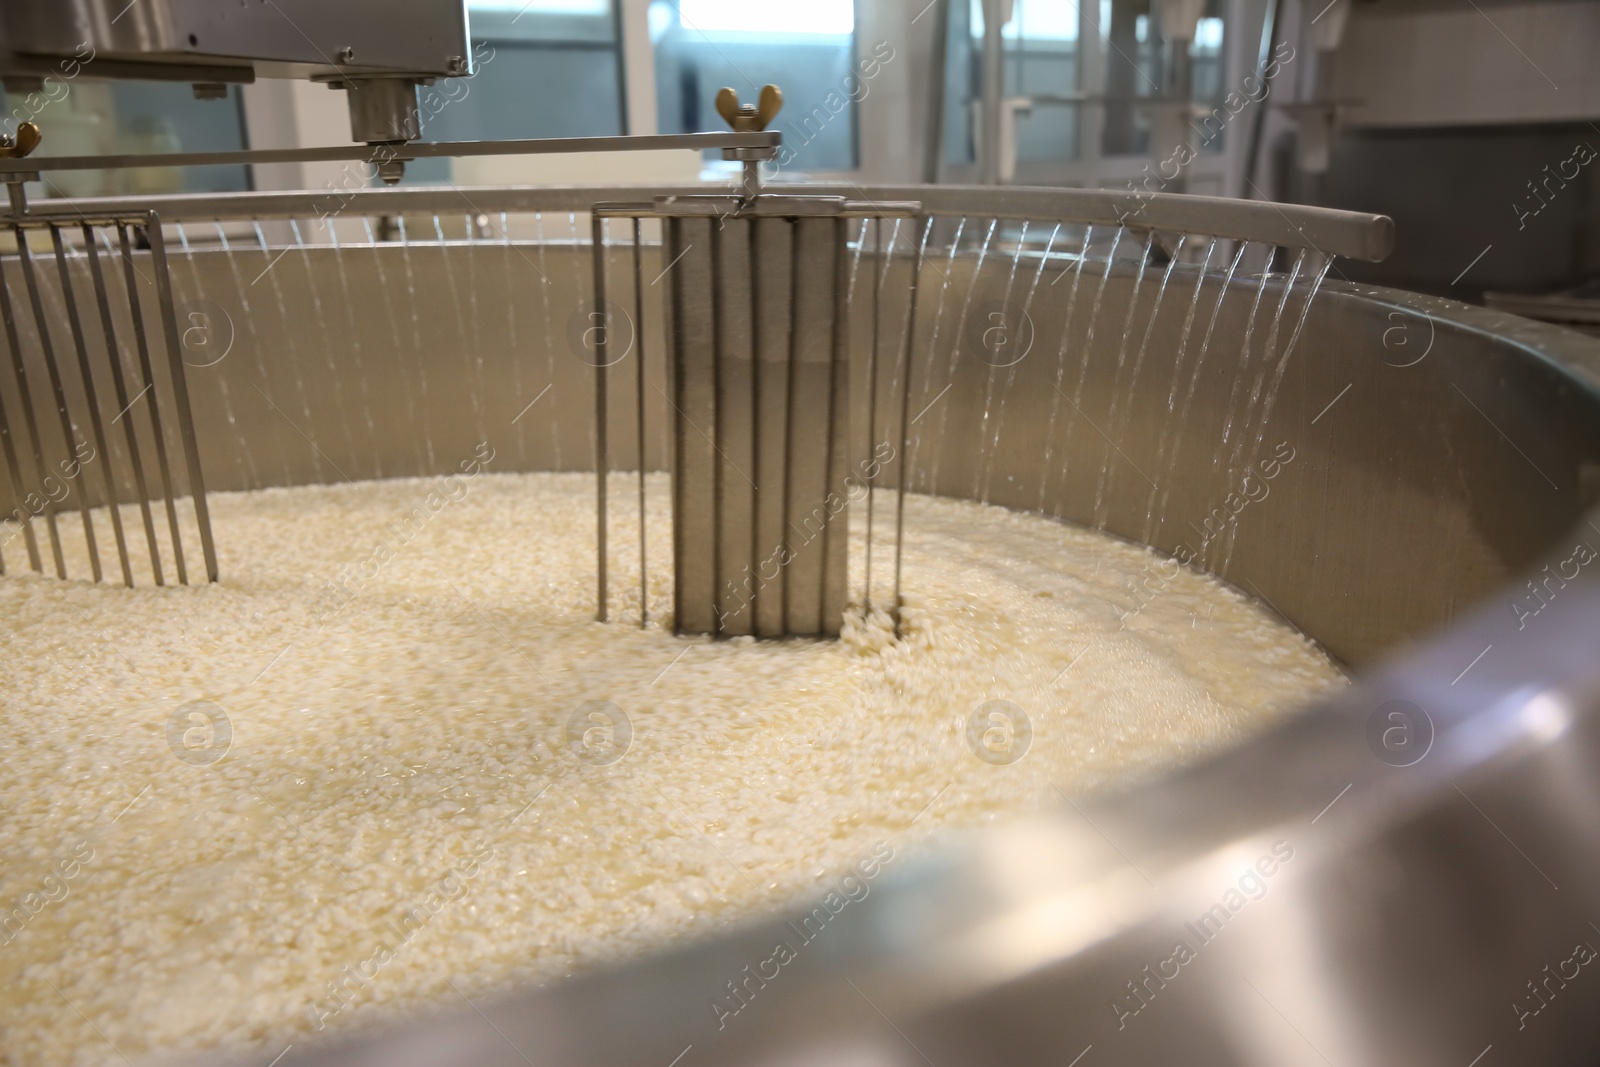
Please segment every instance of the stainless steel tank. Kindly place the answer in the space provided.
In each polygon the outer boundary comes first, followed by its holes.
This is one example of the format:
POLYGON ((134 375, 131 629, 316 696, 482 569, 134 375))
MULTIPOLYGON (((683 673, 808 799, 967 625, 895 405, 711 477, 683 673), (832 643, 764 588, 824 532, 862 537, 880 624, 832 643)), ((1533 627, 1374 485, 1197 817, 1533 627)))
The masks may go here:
MULTIPOLYGON (((709 941, 393 1031, 292 1050, 281 1064, 964 1064, 968 1063, 1435 1064, 1594 1062, 1600 981, 1587 966, 1600 942, 1600 640, 1600 341, 1493 311, 1341 281, 1334 267, 1308 299, 1303 278, 1275 339, 1250 308, 1284 303, 1288 266, 1224 295, 1225 242, 1205 274, 1184 257, 1167 277, 1141 259, 1109 261, 1079 227, 1087 253, 1050 262, 1016 232, 1026 220, 1037 238, 1066 209, 1067 193, 894 187, 848 195, 941 203, 969 229, 964 239, 942 225, 922 269, 910 384, 912 489, 1034 510, 1154 546, 1161 565, 1207 568, 1271 606, 1349 669, 1356 684, 1268 735, 1185 772, 969 837, 897 868, 774 976, 762 967, 804 916, 778 915, 709 941), (1018 261, 1042 275, 1024 321, 1013 296, 1018 261), (979 250, 991 219, 1018 254, 979 250), (1003 359, 980 338, 995 323, 1011 332, 1003 359)), ((575 211, 637 190, 595 189, 368 193, 337 217, 339 245, 305 242, 309 198, 258 196, 163 201, 177 315, 227 356, 191 355, 186 373, 208 488, 218 490, 422 474, 490 439, 502 470, 592 469, 592 356, 582 340, 590 248, 575 211)), ((638 455, 632 393, 608 397, 616 456, 638 455)), ((664 467, 667 422, 648 402, 643 459, 664 467)), ((888 322, 904 314, 906 258, 882 292, 888 322)), ((660 353, 662 325, 648 309, 637 335, 660 353)), ((646 245, 645 278, 663 270, 657 246, 646 245)))

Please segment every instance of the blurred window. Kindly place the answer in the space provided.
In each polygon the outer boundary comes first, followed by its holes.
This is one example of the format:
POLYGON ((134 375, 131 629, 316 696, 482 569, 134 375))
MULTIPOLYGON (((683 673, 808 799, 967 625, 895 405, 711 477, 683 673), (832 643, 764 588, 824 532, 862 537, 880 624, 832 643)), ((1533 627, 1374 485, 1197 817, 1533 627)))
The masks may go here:
MULTIPOLYGON (((1107 155, 1146 155, 1150 150, 1150 123, 1148 113, 1135 102, 1141 98, 1163 96, 1170 47, 1152 24, 1152 0, 1101 0, 1101 35, 1107 47, 1106 106, 1102 151, 1107 155)), ((1188 52, 1193 72, 1193 97, 1197 102, 1217 103, 1225 96, 1223 0, 1207 0, 1188 52)), ((1201 150, 1210 153, 1222 151, 1225 133, 1201 144, 1201 150)))
MULTIPOLYGON (((48 79, 40 92, 6 92, 3 97, 4 128, 12 134, 21 121, 34 121, 44 134, 37 155, 49 156, 225 151, 247 147, 240 89, 232 86, 223 99, 197 100, 189 83, 93 80, 85 76, 55 80, 48 79)), ((247 166, 239 166, 55 172, 28 187, 29 195, 49 197, 235 191, 251 188, 247 166)))
MULTIPOLYGON (((1031 109, 1017 115, 1018 162, 1071 160, 1078 156, 1077 140, 1082 104, 1075 99, 1079 91, 1079 13, 1077 5, 1056 0, 1015 0, 1011 18, 1001 29, 1005 60, 1004 91, 1008 97, 1025 97, 1033 101, 1031 109)), ((982 0, 971 0, 953 10, 948 51, 951 61, 947 69, 944 153, 947 163, 973 162, 977 156, 977 111, 981 97, 982 53, 985 29, 982 0)))
MULTIPOLYGON (((1003 39, 1041 42, 1050 40, 1073 41, 1077 40, 1079 15, 1077 5, 1051 0, 1015 0, 1011 19, 1002 28, 1003 39)), ((984 31, 982 0, 969 0, 969 14, 973 37, 981 41, 984 31)))
MULTIPOLYGON (((1148 151, 1149 121, 1137 100, 1160 95, 1168 49, 1152 25, 1151 0, 1089 0, 1086 8, 1065 0, 1014 0, 1012 18, 1002 27, 1005 61, 1004 91, 1007 96, 1030 98, 1033 107, 1017 116, 1018 162, 1055 162, 1079 159, 1079 117, 1095 107, 1104 109, 1102 152, 1107 155, 1142 155, 1148 151), (1104 86, 1081 85, 1080 18, 1091 35, 1097 31, 1106 71, 1104 86), (1082 95, 1104 95, 1104 102, 1084 102, 1082 95)), ((958 164, 976 161, 984 27, 983 0, 971 0, 952 9, 946 73, 944 162, 958 164)), ((1195 99, 1214 103, 1225 97, 1223 0, 1208 0, 1191 46, 1195 99)), ((1201 147, 1206 152, 1221 151, 1223 140, 1220 136, 1201 147)))
MULTIPOLYGON (((419 89, 422 139, 430 142, 616 135, 626 132, 621 60, 615 0, 469 0, 475 74, 469 78, 445 79, 419 89)), ((428 158, 407 164, 406 184, 435 183, 450 180, 452 160, 428 158)))
POLYGON ((742 103, 754 103, 761 87, 769 82, 783 88, 785 104, 773 127, 784 132, 785 166, 805 170, 849 170, 857 166, 856 103, 871 89, 859 74, 855 56, 853 0, 657 0, 649 6, 649 20, 655 56, 659 128, 664 134, 725 130, 727 126, 712 104, 717 91, 724 86, 735 88, 742 103))

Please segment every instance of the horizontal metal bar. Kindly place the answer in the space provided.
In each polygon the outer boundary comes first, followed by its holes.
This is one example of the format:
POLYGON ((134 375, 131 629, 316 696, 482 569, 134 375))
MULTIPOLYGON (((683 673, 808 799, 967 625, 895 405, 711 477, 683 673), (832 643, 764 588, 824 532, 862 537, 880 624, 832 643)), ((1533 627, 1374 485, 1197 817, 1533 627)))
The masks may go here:
POLYGON ((594 215, 604 218, 628 218, 669 217, 664 215, 657 215, 654 203, 650 201, 630 201, 626 202, 597 202, 593 204, 591 210, 594 215))
POLYGON ((422 215, 469 211, 491 213, 588 212, 596 203, 625 197, 648 202, 659 196, 727 192, 733 187, 714 184, 689 184, 669 186, 521 186, 495 187, 424 186, 327 191, 248 192, 137 197, 103 197, 74 200, 31 200, 28 218, 68 218, 156 210, 166 222, 233 221, 275 218, 310 218, 346 214, 352 217, 422 215))
POLYGON ((702 192, 686 197, 664 197, 652 202, 596 202, 588 209, 598 217, 647 218, 711 217, 730 218, 778 217, 785 218, 810 217, 915 217, 921 213, 921 205, 916 202, 847 200, 833 195, 797 195, 793 185, 781 193, 764 193, 751 200, 738 194, 718 190, 710 193, 702 192))
MULTIPOLYGON (((131 211, 120 214, 88 213, 72 211, 35 214, 20 216, 2 216, 6 225, 29 229, 39 229, 70 223, 92 226, 105 227, 127 224, 145 226, 148 212, 131 211)), ((131 208, 131 204, 125 202, 122 207, 131 208)))
POLYGON ((847 218, 878 218, 882 217, 903 218, 914 218, 924 214, 923 205, 917 201, 850 200, 846 203, 840 215, 847 218))
MULTIPOLYGON (((905 201, 920 202, 923 214, 938 216, 981 216, 1127 226, 1261 242, 1357 260, 1379 261, 1392 251, 1395 227, 1387 216, 1311 206, 1178 194, 1009 186, 800 184, 776 183, 763 187, 772 193, 805 192, 849 197, 871 212, 903 207, 905 201)), ((155 209, 168 221, 220 221, 274 217, 316 217, 347 212, 353 215, 429 214, 468 210, 480 212, 586 212, 603 201, 652 202, 658 197, 732 193, 735 186, 710 183, 672 186, 603 186, 421 187, 333 192, 233 193, 142 198, 100 198, 71 201, 35 201, 30 215, 53 218, 119 214, 155 209)))
MULTIPOLYGON (((256 79, 255 69, 249 65, 191 62, 175 63, 141 60, 126 60, 97 55, 92 59, 95 78, 197 83, 252 84, 256 79)), ((5 76, 42 78, 53 75, 60 80, 64 76, 63 65, 70 61, 69 57, 13 53, 5 58, 5 76)))
POLYGON ((124 155, 0 158, 0 174, 54 171, 222 165, 255 165, 279 163, 357 161, 374 163, 420 159, 637 150, 687 149, 692 150, 772 148, 781 145, 781 134, 775 131, 741 132, 728 131, 684 134, 528 139, 520 140, 455 142, 416 142, 392 145, 351 144, 338 146, 197 153, 157 153, 124 155))
POLYGON ((851 195, 859 199, 921 200, 926 214, 982 216, 1128 226, 1154 230, 1200 234, 1302 248, 1353 260, 1380 261, 1393 249, 1394 225, 1388 216, 1312 206, 1194 195, 1142 191, 999 186, 915 185, 862 187, 822 183, 807 187, 815 192, 851 195))

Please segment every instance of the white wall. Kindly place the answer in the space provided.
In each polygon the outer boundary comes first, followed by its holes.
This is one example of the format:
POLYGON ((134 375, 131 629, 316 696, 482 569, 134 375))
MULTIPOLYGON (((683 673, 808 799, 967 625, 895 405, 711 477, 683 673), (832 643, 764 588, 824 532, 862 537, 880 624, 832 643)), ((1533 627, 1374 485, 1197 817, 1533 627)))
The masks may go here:
MULTIPOLYGON (((305 80, 262 79, 242 89, 250 146, 255 149, 347 145, 352 141, 345 92, 305 80)), ((258 190, 322 188, 325 181, 342 181, 345 175, 342 163, 294 163, 261 165, 254 170, 258 190)))

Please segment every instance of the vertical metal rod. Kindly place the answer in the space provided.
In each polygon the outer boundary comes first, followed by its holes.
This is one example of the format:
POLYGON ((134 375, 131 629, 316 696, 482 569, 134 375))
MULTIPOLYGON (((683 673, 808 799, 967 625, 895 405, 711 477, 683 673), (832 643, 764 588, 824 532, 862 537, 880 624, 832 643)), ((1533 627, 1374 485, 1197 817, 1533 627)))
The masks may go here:
POLYGON ((790 502, 795 448, 795 397, 797 390, 797 363, 796 340, 799 329, 800 219, 792 216, 788 221, 790 229, 790 281, 787 351, 787 386, 785 398, 785 413, 783 470, 782 541, 777 555, 785 564, 780 568, 783 630, 787 633, 794 631, 789 607, 793 600, 791 585, 791 569, 787 564, 792 558, 791 531, 792 511, 790 502))
POLYGON ((1004 0, 984 0, 982 7, 985 27, 980 70, 980 101, 981 117, 980 140, 980 183, 988 185, 999 184, 1001 139, 1000 129, 1004 92, 1004 46, 1002 32, 1004 0))
MULTIPOLYGON (((64 564, 53 506, 45 487, 45 469, 41 441, 26 375, 9 287, 4 275, 3 263, 0 263, 0 311, 11 359, 12 369, 32 453, 34 473, 45 501, 40 507, 45 518, 58 578, 66 578, 64 564)), ((30 492, 24 487, 9 435, 6 439, 6 458, 17 501, 21 506, 23 531, 32 569, 42 573, 42 563, 32 522, 32 509, 27 503, 30 492)), ((0 401, 0 418, 4 418, 3 401, 0 401)))
MULTIPOLYGON (((187 584, 187 576, 165 435, 156 395, 153 369, 140 298, 138 294, 137 273, 133 260, 128 224, 118 223, 120 251, 124 267, 124 279, 142 378, 149 400, 146 405, 151 421, 169 531, 172 541, 177 576, 180 584, 187 584)), ((157 584, 163 584, 158 568, 157 584)))
POLYGON ((645 359, 641 251, 641 220, 637 217, 633 221, 633 276, 635 321, 633 331, 636 354, 636 391, 637 395, 636 424, 638 447, 638 494, 640 535, 640 627, 645 628, 648 624, 648 583, 646 521, 646 470, 645 359))
POLYGON ((952 3, 940 3, 935 6, 932 49, 929 59, 929 109, 926 119, 922 181, 927 184, 938 183, 942 154, 947 88, 948 46, 952 3))
POLYGON ((212 535, 203 477, 181 351, 170 278, 159 214, 153 211, 148 214, 147 230, 167 351, 177 416, 184 448, 192 499, 199 531, 207 577, 210 582, 218 581, 218 564, 212 535))
POLYGON ((58 419, 65 447, 70 455, 67 464, 75 473, 70 476, 77 492, 79 509, 84 529, 93 578, 96 583, 103 579, 94 531, 87 500, 83 491, 83 473, 63 386, 50 337, 41 295, 25 233, 21 226, 15 226, 19 256, 43 355, 57 409, 58 419))
MULTIPOLYGON (((873 275, 872 310, 872 336, 869 362, 867 411, 869 456, 876 447, 876 414, 880 343, 881 291, 886 272, 886 260, 882 239, 882 216, 874 219, 874 246, 875 270, 873 275)), ((871 614, 872 566, 875 492, 873 479, 868 479, 866 486, 866 503, 864 585, 863 608, 864 617, 871 614)))
POLYGON ((90 271, 96 294, 119 414, 117 418, 125 418, 124 428, 155 584, 162 585, 162 572, 153 519, 131 407, 105 281, 99 258, 95 230, 86 222, 82 228, 90 271))
MULTIPOLYGON (((24 534, 32 567, 35 571, 41 570, 36 541, 31 538, 31 525, 28 520, 28 509, 25 503, 27 491, 22 482, 3 398, 0 398, 0 448, 3 452, 13 499, 19 504, 14 513, 24 534)), ((3 555, 0 555, 0 574, 6 573, 3 555)))
MULTIPOLYGON (((846 456, 848 435, 840 432, 847 423, 848 413, 840 402, 843 397, 842 385, 847 385, 849 344, 849 307, 847 251, 848 227, 845 218, 839 217, 834 222, 835 259, 833 280, 834 304, 828 399, 827 459, 823 498, 825 503, 837 487, 841 486, 848 467, 846 456)), ((847 569, 838 591, 838 604, 832 598, 835 553, 847 553, 847 509, 832 515, 830 507, 830 515, 823 528, 822 596, 815 633, 838 636, 827 627, 837 605, 841 614, 846 593, 847 569)))
POLYGON ((910 474, 908 463, 909 437, 909 406, 919 283, 926 247, 933 225, 933 219, 930 215, 922 220, 923 230, 914 262, 910 281, 908 322, 902 354, 903 369, 900 420, 900 430, 896 508, 896 538, 895 542, 893 618, 895 637, 902 635, 901 603, 901 590, 905 501, 910 474))
POLYGON ((609 326, 607 313, 603 221, 599 215, 591 215, 591 237, 594 305, 591 314, 591 324, 599 324, 595 334, 595 459, 597 484, 597 621, 607 621, 607 420, 606 364, 608 357, 609 326))
MULTIPOLYGON (((667 270, 663 305, 667 357, 664 361, 666 396, 672 411, 667 415, 669 422, 667 467, 669 472, 669 498, 671 510, 673 598, 674 630, 681 630, 683 596, 682 553, 677 547, 683 544, 683 481, 677 474, 684 453, 679 438, 682 431, 682 375, 676 365, 677 355, 683 351, 682 324, 677 302, 681 299, 680 272, 667 270)), ((663 219, 662 258, 668 262, 682 239, 680 219, 663 219)))
MULTIPOLYGON (((96 449, 99 453, 108 509, 125 586, 132 588, 133 583, 131 565, 120 514, 120 507, 104 427, 88 353, 86 339, 79 314, 61 227, 51 225, 50 230, 56 258, 63 299, 76 354, 96 449)), ((92 248, 92 236, 88 242, 92 248)))
MULTIPOLYGON (((1277 73, 1276 66, 1269 75, 1270 58, 1276 51, 1282 24, 1283 0, 1272 0, 1265 9, 1255 74, 1262 84, 1263 99, 1270 90, 1272 75, 1277 73)), ((1251 123, 1239 187, 1232 195, 1242 199, 1249 199, 1250 186, 1253 182, 1259 157, 1267 108, 1257 108, 1251 123)))
POLYGON ((713 454, 712 475, 712 542, 711 546, 712 608, 715 619, 715 631, 718 636, 725 634, 725 617, 721 609, 721 591, 719 586, 723 579, 723 538, 726 525, 724 509, 726 452, 725 447, 725 408, 720 387, 725 378, 723 344, 724 335, 721 304, 722 262, 721 234, 724 223, 719 217, 709 227, 710 308, 712 385, 711 392, 713 410, 711 440, 713 454))
MULTIPOLYGON (((758 484, 752 500, 751 549, 749 558, 754 580, 747 583, 751 595, 746 609, 751 613, 752 633, 762 636, 761 589, 760 567, 763 558, 760 534, 763 519, 759 487, 762 481, 761 416, 762 349, 760 288, 759 219, 752 217, 747 225, 747 258, 749 263, 751 340, 751 387, 750 408, 753 428, 751 436, 751 471, 758 484)), ((786 496, 787 486, 782 491, 786 496)))

